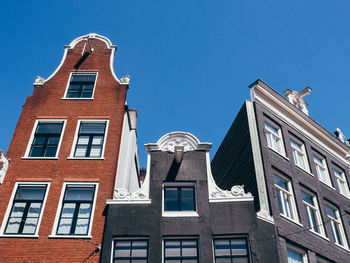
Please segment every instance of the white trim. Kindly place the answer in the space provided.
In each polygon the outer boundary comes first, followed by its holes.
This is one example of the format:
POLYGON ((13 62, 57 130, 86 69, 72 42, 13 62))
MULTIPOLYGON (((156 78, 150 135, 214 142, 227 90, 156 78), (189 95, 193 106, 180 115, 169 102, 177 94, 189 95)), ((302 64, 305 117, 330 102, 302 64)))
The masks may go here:
POLYGON ((68 51, 74 48, 76 44, 89 38, 90 39, 98 39, 102 41, 106 44, 107 48, 107 49, 111 49, 110 62, 110 70, 112 74, 112 75, 117 82, 120 83, 120 82, 116 75, 114 71, 113 64, 116 47, 115 45, 112 45, 111 41, 106 37, 99 35, 95 33, 89 33, 91 34, 84 35, 79 37, 75 39, 68 45, 64 47, 64 53, 61 61, 59 65, 53 73, 45 80, 44 80, 43 84, 45 83, 53 77, 60 69, 64 63, 67 55, 68 51))
POLYGON ((17 182, 16 182, 12 191, 11 197, 7 207, 0 230, 0 237, 27 237, 32 238, 32 237, 36 238, 40 236, 38 235, 41 222, 42 218, 45 208, 47 198, 50 187, 51 182, 25 182, 19 181, 17 182), (38 221, 35 233, 33 235, 25 234, 27 235, 15 234, 13 235, 4 233, 7 223, 13 204, 14 199, 19 185, 26 185, 39 186, 46 185, 46 189, 38 221))
POLYGON ((321 155, 315 151, 312 152, 313 161, 315 166, 316 174, 318 178, 318 180, 335 190, 335 189, 333 186, 331 181, 329 172, 327 162, 324 156, 321 155), (326 177, 326 181, 323 181, 322 175, 320 173, 319 175, 318 169, 319 169, 323 170, 324 174, 326 177), (315 157, 321 161, 321 163, 318 163, 315 159, 315 157))
POLYGON ((63 138, 66 125, 66 119, 36 119, 30 138, 28 142, 25 154, 22 158, 23 159, 58 159, 58 156, 62 141, 63 138), (30 151, 32 146, 35 135, 36 130, 39 123, 63 123, 63 124, 58 145, 57 148, 56 155, 53 157, 33 157, 29 156, 30 151))
POLYGON ((70 75, 67 82, 65 91, 64 96, 60 99, 69 100, 92 100, 94 99, 94 95, 96 87, 96 85, 98 77, 98 71, 73 71, 69 73, 71 74, 70 75), (69 98, 67 97, 68 89, 69 89, 71 80, 73 75, 92 75, 90 74, 95 74, 95 80, 92 94, 91 98, 69 98))
POLYGON ((284 142, 282 134, 281 127, 275 123, 271 120, 265 117, 264 120, 264 127, 265 139, 267 140, 267 144, 269 148, 277 153, 282 156, 286 158, 286 152, 284 146, 284 142), (280 148, 280 152, 279 150, 274 148, 274 144, 272 142, 272 138, 270 137, 274 137, 277 138, 277 142, 280 148), (275 132, 267 127, 266 128, 266 124, 277 130, 277 134, 273 133, 275 132), (271 141, 271 145, 269 145, 269 143, 268 136, 269 136, 271 141))
MULTIPOLYGON (((312 142, 317 145, 325 151, 329 153, 336 159, 344 165, 347 166, 350 164, 349 160, 346 159, 347 151, 335 142, 306 119, 305 114, 297 113, 293 111, 278 98, 274 96, 257 83, 255 86, 251 88, 251 99, 256 102, 262 106, 277 117, 295 129, 302 134, 312 142), (271 100, 275 104, 273 105, 265 99, 271 100), (328 144, 334 147, 332 148, 326 144, 328 144), (300 124, 296 123, 299 122, 300 124)), ((288 101, 285 102, 289 103, 288 101)))
POLYGON ((199 216, 198 212, 197 195, 196 183, 194 182, 163 182, 162 187, 162 216, 165 217, 197 217, 199 216), (193 211, 165 211, 164 208, 164 204, 165 200, 164 191, 165 187, 193 187, 194 191, 194 196, 195 210, 193 211))
POLYGON ((67 159, 73 159, 82 160, 82 159, 86 160, 88 159, 89 160, 104 159, 104 154, 107 138, 109 123, 109 119, 78 119, 78 120, 75 133, 73 142, 70 155, 67 159), (104 140, 101 152, 101 156, 99 157, 75 157, 74 154, 78 138, 79 131, 81 124, 82 123, 106 123, 104 136, 104 140))
POLYGON ((6 157, 4 153, 0 150, 0 162, 2 162, 3 166, 4 167, 0 168, 0 183, 1 185, 4 179, 9 165, 9 161, 6 157))
POLYGON ((86 182, 83 181, 79 182, 65 182, 63 183, 60 197, 58 205, 54 223, 51 235, 47 236, 50 238, 92 238, 91 234, 93 222, 97 196, 99 183, 95 182, 86 182), (67 185, 73 185, 77 186, 86 187, 95 186, 93 205, 92 207, 89 226, 88 233, 87 235, 58 235, 56 234, 59 220, 61 215, 63 199, 64 199, 64 195, 67 187, 67 185))
POLYGON ((290 135, 290 143, 292 151, 293 161, 294 159, 294 164, 298 167, 310 174, 310 168, 306 150, 305 143, 296 137, 292 135, 290 135), (305 167, 302 167, 299 163, 299 158, 302 158, 305 167), (292 142, 293 142, 299 146, 300 148, 294 146, 292 142))

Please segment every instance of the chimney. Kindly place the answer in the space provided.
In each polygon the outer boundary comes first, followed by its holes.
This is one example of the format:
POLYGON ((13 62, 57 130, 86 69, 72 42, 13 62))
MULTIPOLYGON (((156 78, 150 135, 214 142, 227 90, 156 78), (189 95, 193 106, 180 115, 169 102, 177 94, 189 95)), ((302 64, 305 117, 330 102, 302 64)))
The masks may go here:
POLYGON ((144 182, 146 174, 146 168, 141 168, 140 171, 139 180, 141 183, 142 184, 144 182))
POLYGON ((128 109, 129 116, 130 120, 131 129, 136 130, 137 118, 137 113, 136 109, 128 109))

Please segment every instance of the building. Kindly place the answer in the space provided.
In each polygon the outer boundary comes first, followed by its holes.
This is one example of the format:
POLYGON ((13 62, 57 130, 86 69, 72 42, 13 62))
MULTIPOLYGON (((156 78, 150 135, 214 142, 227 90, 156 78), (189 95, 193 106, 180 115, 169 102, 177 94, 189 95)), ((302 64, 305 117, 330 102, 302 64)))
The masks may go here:
POLYGON ((136 111, 128 109, 126 102, 126 96, 129 85, 129 76, 118 79, 113 70, 113 61, 116 48, 108 38, 95 34, 89 34, 77 38, 64 48, 64 53, 61 63, 53 74, 46 79, 36 77, 33 94, 27 98, 8 149, 7 158, 11 161, 7 168, 6 162, 1 170, 0 205, 0 241, 2 262, 98 262, 105 220, 103 215, 106 199, 111 199, 116 183, 123 185, 127 190, 136 190, 139 186, 138 177, 138 154, 136 144, 136 111), (119 174, 128 174, 128 179, 117 183, 119 174), (123 164, 117 169, 119 163, 123 164))
POLYGON ((274 245, 275 235, 274 224, 258 219, 254 204, 254 199, 251 194, 244 191, 243 186, 237 185, 232 186, 229 191, 222 190, 215 184, 211 173, 209 152, 211 147, 211 143, 203 143, 191 134, 183 132, 173 132, 165 135, 155 143, 145 145, 148 154, 146 175, 144 182, 139 190, 132 192, 122 187, 116 187, 113 199, 107 200, 106 219, 102 248, 101 262, 150 262, 154 263, 187 262, 200 262, 204 263, 219 262, 267 262, 266 258, 271 259, 273 263, 278 261, 277 249, 274 245))
POLYGON ((1 185, 6 174, 9 162, 2 150, 0 150, 0 185, 1 185))
MULTIPOLYGON (((279 262, 303 263, 326 262, 349 263, 350 259, 349 243, 350 239, 350 197, 349 186, 350 148, 341 131, 337 129, 335 137, 308 115, 307 104, 303 98, 310 93, 311 89, 307 88, 300 92, 285 90, 286 97, 282 96, 262 81, 258 80, 250 86, 251 99, 244 103, 211 163, 213 175, 219 187, 229 190, 232 185, 244 185, 246 190, 253 194, 255 201, 255 208, 261 218, 265 218, 270 225, 274 227, 276 234, 275 240, 278 251, 279 262)), ((267 258, 260 262, 275 262, 267 258)))

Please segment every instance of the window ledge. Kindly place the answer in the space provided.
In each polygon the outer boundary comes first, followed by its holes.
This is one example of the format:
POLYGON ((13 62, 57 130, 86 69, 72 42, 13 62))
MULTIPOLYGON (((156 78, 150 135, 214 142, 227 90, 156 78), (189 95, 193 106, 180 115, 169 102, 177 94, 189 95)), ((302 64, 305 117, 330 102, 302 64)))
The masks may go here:
POLYGON ((314 175, 309 171, 294 163, 297 168, 300 169, 304 172, 305 172, 310 175, 314 177, 314 175))
POLYGON ((282 157, 288 161, 290 161, 288 157, 281 153, 272 148, 269 147, 269 149, 273 151, 275 153, 282 157))
POLYGON ((280 214, 280 216, 286 219, 299 226, 303 227, 303 225, 297 221, 282 214, 280 214))
POLYGON ((94 100, 94 98, 61 98, 61 100, 94 100))
POLYGON ((60 158, 56 157, 23 157, 20 159, 25 160, 57 160, 60 158))
POLYGON ((323 181, 319 179, 319 180, 321 183, 335 191, 337 190, 332 186, 328 184, 325 182, 323 182, 323 181))
POLYGON ((102 157, 67 157, 67 160, 103 160, 106 158, 102 157))
POLYGON ((342 249, 346 250, 346 251, 350 252, 350 250, 346 247, 336 243, 334 243, 335 245, 342 249))
POLYGON ((0 238, 39 238, 39 235, 28 235, 12 234, 14 235, 6 234, 2 234, 1 233, 0 238))
POLYGON ((163 211, 162 216, 165 217, 197 217, 200 215, 197 212, 193 211, 185 212, 187 211, 176 211, 172 212, 166 211, 168 212, 163 211))
POLYGON ((48 238, 57 239, 62 239, 60 238, 65 239, 92 239, 92 236, 90 235, 49 235, 48 238))
POLYGON ((341 193, 340 193, 342 196, 348 199, 350 199, 349 195, 348 195, 341 193))
POLYGON ((309 230, 310 232, 326 240, 326 241, 330 241, 328 240, 330 239, 325 236, 321 234, 310 229, 309 230))

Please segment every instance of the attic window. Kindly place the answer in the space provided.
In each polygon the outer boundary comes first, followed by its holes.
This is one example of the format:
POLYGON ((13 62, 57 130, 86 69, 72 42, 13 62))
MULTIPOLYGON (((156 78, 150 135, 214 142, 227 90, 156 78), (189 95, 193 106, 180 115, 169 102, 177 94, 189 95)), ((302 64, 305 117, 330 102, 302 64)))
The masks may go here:
POLYGON ((66 93, 66 98, 73 99, 89 99, 93 98, 94 90, 96 82, 97 77, 97 73, 72 73, 70 79, 69 86, 66 93))

